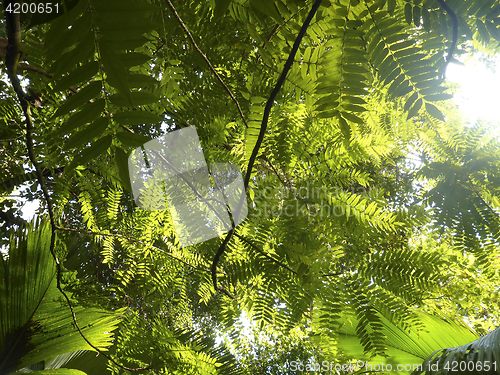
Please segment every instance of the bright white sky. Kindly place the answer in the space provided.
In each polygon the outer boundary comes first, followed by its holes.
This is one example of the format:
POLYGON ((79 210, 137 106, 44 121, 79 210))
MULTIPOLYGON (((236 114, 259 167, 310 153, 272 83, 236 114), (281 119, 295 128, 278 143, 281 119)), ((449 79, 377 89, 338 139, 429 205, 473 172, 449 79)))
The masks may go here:
POLYGON ((482 63, 476 60, 467 62, 465 67, 457 64, 449 64, 447 69, 446 76, 448 80, 458 83, 463 88, 455 96, 455 101, 463 112, 469 117, 469 122, 474 123, 480 117, 487 121, 500 122, 500 57, 496 61, 496 71, 495 73, 482 63))

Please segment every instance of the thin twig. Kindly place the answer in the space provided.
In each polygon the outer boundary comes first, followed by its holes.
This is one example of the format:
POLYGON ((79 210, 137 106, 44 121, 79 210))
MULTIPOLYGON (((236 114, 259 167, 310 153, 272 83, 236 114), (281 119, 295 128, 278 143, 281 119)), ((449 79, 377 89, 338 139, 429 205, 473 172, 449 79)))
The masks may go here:
POLYGON ((283 186, 287 186, 286 185, 284 181, 274 166, 269 159, 265 156, 264 155, 264 160, 269 164, 272 170, 276 175, 283 186))
POLYGON ((226 237, 220 247, 213 260, 211 270, 212 279, 215 290, 221 291, 231 299, 237 299, 236 293, 232 294, 218 284, 217 277, 217 266, 224 251, 231 238, 235 231, 233 227, 228 233, 226 237))
POLYGON ((189 31, 170 0, 166 0, 171 10, 196 50, 202 57, 205 61, 213 73, 217 78, 228 94, 236 105, 238 109, 240 115, 246 127, 248 128, 248 125, 243 113, 240 105, 238 101, 228 86, 224 82, 223 80, 212 65, 206 56, 201 50, 198 46, 194 39, 192 35, 189 31))

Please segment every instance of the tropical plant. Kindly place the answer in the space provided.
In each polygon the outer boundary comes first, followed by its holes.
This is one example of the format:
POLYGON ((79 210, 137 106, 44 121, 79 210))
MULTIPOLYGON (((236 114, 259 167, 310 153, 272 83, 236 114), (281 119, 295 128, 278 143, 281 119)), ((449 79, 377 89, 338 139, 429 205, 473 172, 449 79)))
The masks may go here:
MULTIPOLYGON (((2 281, 1 288, 0 311, 1 353, 0 370, 6 374, 18 369, 28 367, 65 353, 87 349, 91 343, 96 350, 104 350, 111 344, 113 337, 112 331, 116 329, 120 321, 123 311, 108 311, 80 306, 73 300, 71 311, 66 307, 70 296, 61 294, 59 288, 64 276, 57 277, 56 265, 50 252, 51 244, 51 231, 47 222, 37 222, 13 233, 7 259, 2 258, 0 273, 2 281), (78 331, 74 325, 73 314, 77 314, 79 326, 78 331)), ((83 372, 61 370, 53 373, 62 374, 80 374, 83 372)))
MULTIPOLYGON (((2 371, 13 372, 65 353, 82 350, 99 351, 96 362, 88 351, 69 355, 57 362, 66 368, 89 373, 131 373, 228 374, 270 369, 287 356, 277 356, 260 368, 241 352, 243 338, 234 333, 235 322, 245 311, 257 325, 285 336, 300 329, 312 342, 286 346, 299 355, 331 360, 338 355, 394 356, 400 362, 402 349, 422 360, 440 348, 465 344, 477 338, 462 323, 470 317, 478 328, 486 329, 478 310, 452 300, 453 293, 466 287, 458 282, 467 265, 467 281, 475 287, 493 317, 499 310, 473 275, 497 292, 499 222, 498 139, 485 124, 465 129, 447 100, 453 96, 444 79, 448 64, 473 51, 497 54, 500 43, 500 5, 497 1, 433 0, 211 0, 206 2, 159 0, 63 0, 49 4, 37 0, 22 4, 5 0, 0 35, 2 57, 0 148, 1 234, 5 244, 12 235, 9 255, 4 257, 2 308, 2 371), (247 219, 223 236, 181 248, 170 209, 151 211, 141 208, 133 194, 127 161, 133 150, 165 133, 195 125, 207 162, 230 162, 241 170, 249 204, 247 219), (41 203, 36 224, 24 221, 11 192, 41 203), (41 346, 34 323, 50 338, 60 334, 44 325, 68 316, 57 346, 41 346), (46 285, 49 316, 39 318, 34 304, 46 285), (347 326, 356 349, 350 353, 339 338, 347 326), (8 267, 20 270, 29 265, 25 279, 11 279, 8 267), (86 331, 92 312, 107 319, 86 331), (21 343, 25 351, 12 356, 10 342, 21 343), (118 327, 112 342, 104 339, 114 326, 118 327), (224 334, 231 334, 232 340, 215 344, 224 334), (434 316, 441 309, 448 323, 434 316), (27 282, 35 289, 18 289, 27 282)), ((163 199, 160 195, 143 195, 151 201, 163 199)), ((45 372, 65 373, 62 368, 45 372)))

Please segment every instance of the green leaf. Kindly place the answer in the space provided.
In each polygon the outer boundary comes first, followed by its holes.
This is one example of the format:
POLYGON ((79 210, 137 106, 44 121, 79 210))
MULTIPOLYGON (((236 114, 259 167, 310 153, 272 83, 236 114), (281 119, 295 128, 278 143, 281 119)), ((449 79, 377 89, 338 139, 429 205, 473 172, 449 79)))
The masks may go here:
MULTIPOLYGON (((75 328, 71 312, 57 287, 56 266, 50 250, 51 236, 50 224, 45 221, 36 221, 13 233, 10 241, 8 263, 1 257, 0 278, 0 311, 2 315, 0 322, 0 351, 3 355, 0 364, 0 373, 6 374, 70 351, 85 350, 91 349, 75 328)), ((112 343, 112 332, 119 322, 120 313, 104 311, 99 309, 80 306, 69 294, 81 329, 88 340, 103 351, 112 343)))
POLYGON ((472 39, 472 31, 467 22, 464 18, 459 15, 457 15, 458 20, 459 32, 465 34, 468 39, 472 39))
POLYGON ((135 66, 141 65, 151 60, 151 57, 145 54, 136 52, 130 52, 126 53, 122 53, 118 55, 124 67, 129 68, 135 66))
POLYGON ((99 67, 98 61, 91 61, 80 66, 66 76, 59 79, 53 89, 57 91, 62 91, 67 89, 71 86, 74 85, 91 80, 91 78, 97 74, 99 67))
MULTIPOLYGON (((395 370, 399 363, 403 369, 405 364, 414 364, 419 363, 434 352, 442 348, 462 345, 473 340, 478 336, 462 323, 449 322, 429 314, 418 312, 418 319, 423 322, 425 328, 421 330, 409 330, 397 323, 377 313, 380 321, 381 335, 385 336, 384 344, 388 349, 387 353, 388 357, 377 356, 373 358, 364 349, 363 341, 356 332, 359 320, 353 317, 343 317, 339 328, 334 328, 337 333, 336 338, 338 343, 337 347, 350 357, 369 362, 374 367, 383 363, 392 363, 392 373, 397 374, 395 370)), ((399 372, 399 374, 409 375, 410 371, 399 372)), ((478 353, 471 350, 470 353, 478 353)))
POLYGON ((418 93, 416 92, 414 92, 408 99, 405 104, 404 109, 405 112, 409 111, 408 110, 413 104, 417 99, 418 97, 418 93))
POLYGON ((396 6, 396 0, 388 0, 387 7, 389 14, 393 15, 392 14, 394 13, 396 6))
POLYGON ((128 84, 128 73, 121 61, 118 55, 108 44, 104 43, 100 43, 100 50, 101 60, 107 75, 107 81, 110 85, 114 87, 122 94, 131 107, 133 103, 128 84))
POLYGON ((308 265, 304 263, 300 263, 300 264, 297 271, 298 276, 302 277, 307 274, 309 273, 309 267, 308 265))
POLYGON ((416 26, 419 27, 421 23, 421 8, 417 6, 413 7, 413 20, 416 26))
POLYGON ((113 115, 113 119, 117 122, 122 125, 132 125, 149 124, 162 122, 165 119, 162 117, 147 111, 122 111, 124 112, 119 112, 113 115))
POLYGON ((431 18, 429 9, 425 8, 422 8, 422 17, 424 30, 428 32, 431 30, 431 18))
POLYGON ((69 97, 57 110, 54 115, 56 117, 61 116, 68 113, 72 110, 86 103, 90 100, 95 98, 100 94, 102 87, 102 81, 93 81, 86 86, 77 93, 69 97))
POLYGON ((449 94, 443 93, 445 94, 442 94, 426 95, 424 100, 432 102, 435 101, 441 101, 448 100, 453 98, 453 94, 449 94))
POLYGON ((346 119, 355 123, 362 124, 366 123, 365 122, 363 119, 352 113, 348 112, 342 112, 342 116, 346 118, 346 119))
MULTIPOLYGON (((485 370, 481 371, 464 371, 456 372, 461 374, 484 373, 495 373, 497 365, 496 359, 498 354, 498 341, 500 332, 500 327, 484 336, 473 341, 460 346, 453 344, 449 344, 447 349, 442 347, 437 357, 435 352, 424 361, 425 368, 434 369, 438 368, 451 369, 455 368, 457 362, 462 366, 462 362, 466 365, 465 369, 485 369, 487 365, 492 371, 485 370)), ((431 372, 429 371, 425 372, 421 370, 415 372, 415 375, 418 375, 431 372)), ((439 373, 436 371, 432 371, 433 374, 439 373)), ((450 370, 448 373, 454 372, 450 370)))
MULTIPOLYGON (((84 12, 86 5, 82 2, 73 2, 71 5, 71 10, 63 15, 64 10, 59 1, 61 8, 61 12, 58 14, 54 12, 49 13, 48 16, 55 16, 53 21, 50 23, 49 28, 46 34, 46 56, 47 62, 53 61, 60 56, 63 51, 59 49, 52 47, 58 44, 64 37, 70 25, 72 25, 77 18, 84 12), (50 52, 54 52, 58 55, 52 56, 50 52)), ((55 8, 55 4, 51 3, 53 8, 55 8)), ((71 4, 66 4, 67 6, 71 4)))
POLYGON ((417 115, 423 103, 423 102, 422 98, 419 98, 415 103, 410 110, 408 114, 407 119, 410 119, 417 115))
POLYGON ((411 25, 413 17, 412 16, 412 8, 411 4, 407 2, 405 5, 404 11, 405 15, 405 19, 408 25, 411 25))
POLYGON ((410 84, 409 81, 403 81, 395 91, 394 94, 395 96, 402 97, 411 92, 412 90, 413 92, 413 88, 410 84))
POLYGON ((349 125, 345 119, 340 115, 338 116, 339 122, 339 124, 341 131, 345 138, 345 140, 349 140, 351 136, 351 129, 349 125))
POLYGON ((404 80, 404 76, 399 74, 403 73, 402 72, 400 68, 398 67, 388 75, 384 81, 385 84, 387 85, 391 83, 398 77, 403 77, 404 80))
MULTIPOLYGON (((139 106, 159 101, 159 96, 145 92, 139 92, 131 92, 131 97, 133 102, 135 106, 139 106)), ((112 103, 117 106, 122 107, 129 107, 130 105, 128 101, 122 94, 114 94, 109 98, 112 103)))
POLYGON ((128 82, 130 87, 137 88, 142 88, 154 86, 159 84, 159 82, 154 78, 150 76, 142 74, 134 74, 130 73, 128 76, 128 82))
POLYGON ((118 147, 115 147, 115 158, 117 165, 120 179, 122 183, 122 186, 130 192, 132 192, 132 188, 130 178, 128 164, 128 157, 125 151, 118 147))
POLYGON ((58 130, 57 128, 56 134, 67 134, 74 129, 78 127, 86 124, 99 117, 103 111, 105 106, 105 102, 104 99, 100 99, 95 102, 87 104, 78 112, 74 114, 68 119, 66 123, 62 125, 58 130))
POLYGON ((500 41, 500 30, 494 22, 489 22, 488 20, 485 24, 488 31, 491 36, 492 37, 498 41, 500 41))
POLYGON ((351 96, 342 96, 342 99, 343 103, 349 103, 356 104, 365 105, 367 104, 365 100, 359 97, 351 96))
MULTIPOLYGON (((357 73, 365 75, 369 73, 368 68, 367 70, 364 66, 356 64, 349 64, 344 66, 344 71, 350 73, 357 73)), ((363 78, 366 79, 366 77, 363 78)))
POLYGON ((60 35, 58 39, 55 43, 50 43, 47 52, 53 59, 59 58, 65 49, 77 43, 81 40, 82 36, 86 34, 91 28, 92 17, 90 13, 86 12, 71 25, 71 29, 67 30, 60 35))
POLYGON ((147 142, 148 142, 152 139, 149 137, 143 136, 137 133, 125 132, 120 132, 116 134, 116 135, 119 141, 120 140, 124 145, 128 146, 137 147, 141 146, 147 142))
POLYGON ((269 16, 275 20, 276 22, 280 23, 283 21, 275 5, 275 0, 251 0, 249 1, 251 8, 252 8, 269 16))
POLYGON ((142 46, 147 43, 149 39, 143 36, 138 37, 131 39, 123 39, 121 38, 117 40, 112 38, 110 35, 106 35, 99 40, 109 45, 116 51, 133 50, 142 46))
POLYGON ((71 69, 77 64, 81 62, 86 62, 90 56, 94 53, 95 49, 94 33, 91 31, 82 36, 81 42, 76 45, 75 48, 69 51, 64 54, 53 63, 50 68, 50 71, 54 73, 54 76, 59 76, 64 73, 69 71, 71 69))
POLYGON ((481 39, 487 44, 488 44, 490 40, 490 36, 489 33, 484 24, 478 17, 476 20, 476 26, 480 36, 481 36, 481 39))
POLYGON ((440 110, 435 106, 433 104, 427 103, 426 102, 425 106, 428 113, 432 116, 444 122, 445 120, 444 116, 440 110))
POLYGON ((112 142, 112 135, 107 135, 93 143, 91 146, 85 149, 78 155, 74 158, 67 168, 65 168, 65 173, 71 172, 76 166, 85 164, 99 156, 101 154, 107 151, 110 146, 112 142))
POLYGON ((161 14, 161 8, 146 2, 132 1, 122 1, 110 0, 97 2, 93 4, 97 14, 95 18, 96 23, 103 37, 113 40, 128 40, 140 38, 143 34, 147 33, 161 25, 153 16, 161 14))
MULTIPOLYGON (((402 40, 391 45, 391 50, 394 52, 414 46, 415 42, 412 40, 402 40)), ((412 49, 412 51, 415 51, 415 49, 412 49)))
POLYGON ((446 87, 438 86, 434 86, 436 87, 432 87, 424 89, 419 90, 421 95, 425 96, 430 95, 443 93, 445 91, 449 89, 446 87))
POLYGON ((405 79, 406 78, 404 74, 401 74, 394 80, 388 90, 389 94, 393 96, 394 94, 395 96, 395 91, 399 86, 405 79))
POLYGON ((381 42, 375 49, 372 55, 372 59, 374 64, 379 65, 388 56, 389 52, 389 51, 386 47, 384 42, 381 42))
POLYGON ((81 131, 71 136, 63 148, 63 150, 68 150, 72 148, 76 148, 81 146, 93 140, 98 137, 106 130, 110 120, 106 117, 100 117, 87 126, 81 131))
POLYGON ((231 0, 216 0, 215 3, 216 3, 214 11, 214 19, 217 20, 223 17, 231 2, 231 0))
POLYGON ((363 112, 367 111, 367 109, 361 106, 353 104, 347 103, 343 103, 342 106, 342 108, 348 111, 355 112, 363 112))

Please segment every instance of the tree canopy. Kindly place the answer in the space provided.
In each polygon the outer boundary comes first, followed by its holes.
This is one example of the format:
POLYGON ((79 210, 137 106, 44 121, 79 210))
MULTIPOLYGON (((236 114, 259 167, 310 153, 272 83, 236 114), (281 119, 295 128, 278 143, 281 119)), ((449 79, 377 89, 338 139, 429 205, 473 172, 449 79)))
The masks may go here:
MULTIPOLYGON (((500 148, 497 125, 485 122, 468 123, 451 99, 456 88, 446 81, 447 66, 475 53, 494 56, 500 51, 500 3, 496 0, 431 0, 72 0, 15 2, 4 0, 0 33, 1 76, 0 85, 0 242, 3 247, 0 271, 0 373, 93 374, 271 374, 375 372, 382 373, 497 373, 500 275, 500 148), (139 201, 134 193, 129 156, 164 134, 195 127, 207 163, 226 163, 241 171, 247 202, 246 220, 214 238, 184 247, 174 224, 177 208, 146 209, 164 199, 161 188, 144 189, 139 201), (40 202, 34 220, 23 220, 21 199, 40 202), (241 322, 247 316, 250 328, 241 322)), ((174 188, 180 195, 192 188, 183 177, 174 188)))

